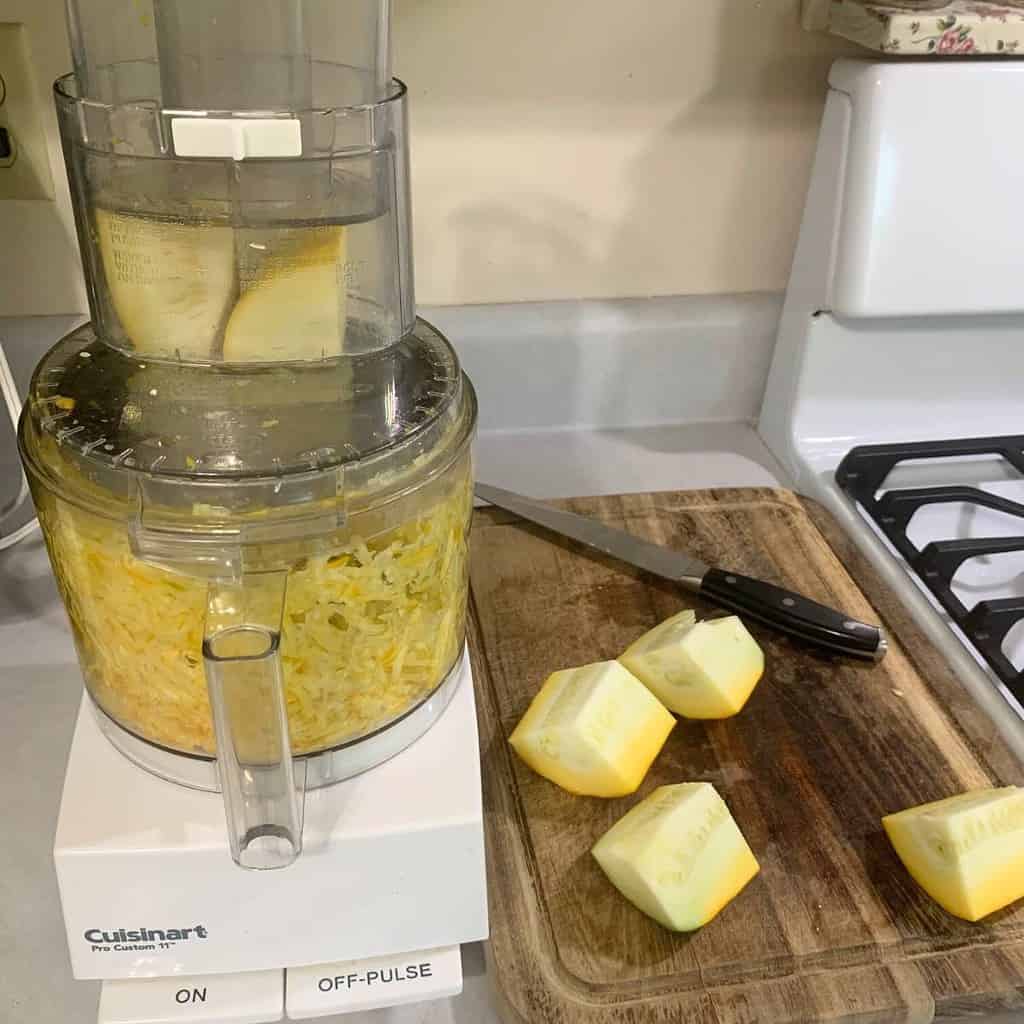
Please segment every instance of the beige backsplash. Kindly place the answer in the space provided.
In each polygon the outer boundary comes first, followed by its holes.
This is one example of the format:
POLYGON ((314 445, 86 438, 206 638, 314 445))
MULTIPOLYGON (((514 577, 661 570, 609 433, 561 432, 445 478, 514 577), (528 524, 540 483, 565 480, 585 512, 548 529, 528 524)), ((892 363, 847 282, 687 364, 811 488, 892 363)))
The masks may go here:
MULTIPOLYGON (((395 68, 411 87, 413 194, 418 300, 431 305, 543 299, 764 291, 784 287, 819 120, 829 63, 840 53, 863 53, 850 44, 801 31, 796 0, 395 0, 395 68)), ((83 310, 83 294, 76 279, 69 211, 63 195, 60 204, 0 204, 0 219, 32 254, 27 260, 20 244, 0 255, 0 316, 83 310)), ((39 84, 49 112, 49 82, 67 66, 61 0, 0 0, 0 20, 25 21, 39 68, 39 84)), ((51 159, 60 159, 52 114, 51 159)))
POLYGON ((736 292, 781 289, 785 285, 823 103, 828 66, 837 55, 865 51, 800 29, 798 0, 430 0, 395 0, 396 71, 410 82, 417 288, 421 301, 436 304, 538 299, 736 292))

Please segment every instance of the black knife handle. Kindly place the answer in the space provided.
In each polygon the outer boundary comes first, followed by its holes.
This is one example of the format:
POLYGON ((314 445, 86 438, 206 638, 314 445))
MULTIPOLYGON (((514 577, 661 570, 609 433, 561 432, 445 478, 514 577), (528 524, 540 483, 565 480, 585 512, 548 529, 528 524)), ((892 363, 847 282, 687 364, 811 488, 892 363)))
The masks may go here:
POLYGON ((843 613, 817 603, 801 595, 762 581, 720 569, 709 569, 702 579, 699 594, 712 603, 828 650, 877 661, 883 657, 887 649, 884 633, 879 627, 860 622, 843 613))

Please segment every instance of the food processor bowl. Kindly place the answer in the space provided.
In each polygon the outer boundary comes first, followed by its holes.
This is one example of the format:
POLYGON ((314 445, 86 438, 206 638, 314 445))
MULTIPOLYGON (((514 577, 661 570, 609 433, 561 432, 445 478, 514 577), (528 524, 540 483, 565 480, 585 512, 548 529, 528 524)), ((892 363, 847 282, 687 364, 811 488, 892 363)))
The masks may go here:
POLYGON ((18 440, 50 557, 72 627, 86 686, 107 736, 138 764, 172 781, 224 791, 235 857, 245 866, 276 866, 299 853, 302 788, 334 782, 378 763, 415 739, 445 709, 464 647, 476 399, 447 340, 422 320, 411 334, 386 350, 319 363, 205 367, 151 362, 108 346, 86 325, 59 342, 36 369, 18 440))
POLYGON ((36 370, 19 429, 19 449, 76 643, 87 690, 106 735, 136 763, 170 780, 223 792, 232 855, 244 867, 281 867, 300 854, 304 791, 371 767, 411 742, 439 715, 453 692, 464 645, 475 398, 448 341, 415 314, 410 233, 406 89, 391 77, 388 0, 68 0, 74 71, 55 84, 57 110, 93 322, 58 342, 36 370))

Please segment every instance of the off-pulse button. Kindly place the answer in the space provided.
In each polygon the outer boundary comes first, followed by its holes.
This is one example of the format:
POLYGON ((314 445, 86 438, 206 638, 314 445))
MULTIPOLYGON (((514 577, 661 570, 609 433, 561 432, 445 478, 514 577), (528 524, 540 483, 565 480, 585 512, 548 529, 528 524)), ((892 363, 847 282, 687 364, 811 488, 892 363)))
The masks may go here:
POLYGON ((266 1024, 283 1020, 284 1009, 284 972, 279 970, 217 975, 107 981, 103 982, 97 1024, 266 1024))
POLYGON ((288 969, 286 973, 286 1009, 289 1020, 300 1020, 400 1004, 450 997, 462 992, 462 971, 460 946, 454 946, 393 956, 288 969))

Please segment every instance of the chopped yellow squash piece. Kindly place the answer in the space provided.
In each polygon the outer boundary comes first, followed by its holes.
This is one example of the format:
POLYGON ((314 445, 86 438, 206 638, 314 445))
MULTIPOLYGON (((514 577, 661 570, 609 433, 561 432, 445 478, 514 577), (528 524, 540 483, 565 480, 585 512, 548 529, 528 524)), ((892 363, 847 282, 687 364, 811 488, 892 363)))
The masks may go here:
POLYGON ((664 926, 675 931, 692 931, 708 923, 736 896, 759 871, 759 865, 721 797, 710 783, 686 783, 658 788, 622 818, 594 845, 592 853, 611 882, 632 904, 664 926))
POLYGON ((347 288, 345 280, 346 230, 340 226, 293 229, 291 237, 278 240, 278 250, 265 258, 259 275, 246 285, 225 329, 223 358, 227 362, 302 361, 336 357, 342 353, 347 313, 347 288))
POLYGON ((882 824, 897 853, 916 882, 939 904, 953 915, 971 921, 976 921, 1024 897, 1024 789, 1012 786, 966 793, 883 817, 882 824))
POLYGON ((97 239, 110 298, 125 333, 138 353, 194 361, 210 360, 216 337, 236 295, 234 235, 231 226, 211 224, 190 224, 111 212, 98 208, 95 212, 97 239))
POLYGON ((631 673, 615 660, 552 673, 510 737, 510 743, 522 759, 539 774, 574 794, 618 798, 636 791, 675 724, 675 719, 631 673))
POLYGON ((696 622, 693 611, 684 611, 662 623, 637 640, 618 659, 654 693, 667 708, 685 717, 697 719, 717 719, 733 716, 742 709, 763 673, 764 667, 763 651, 736 616, 696 622))

